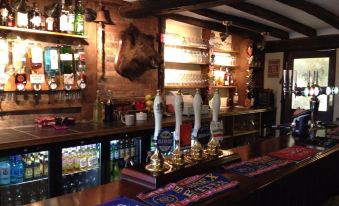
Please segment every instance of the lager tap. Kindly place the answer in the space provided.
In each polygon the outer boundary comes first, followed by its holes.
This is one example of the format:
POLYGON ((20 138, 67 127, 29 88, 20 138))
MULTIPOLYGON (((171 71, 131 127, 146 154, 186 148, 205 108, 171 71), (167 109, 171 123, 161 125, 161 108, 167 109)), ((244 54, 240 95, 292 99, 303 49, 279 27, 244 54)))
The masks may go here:
POLYGON ((181 94, 181 91, 179 90, 175 98, 175 103, 174 107, 175 113, 176 122, 175 131, 175 141, 179 141, 180 139, 180 127, 182 123, 183 104, 183 98, 181 94))
POLYGON ((195 119, 193 132, 192 135, 192 145, 190 155, 192 160, 197 161, 201 160, 203 157, 203 150, 202 146, 197 139, 197 135, 199 130, 201 126, 201 116, 202 100, 199 89, 196 89, 196 93, 193 100, 193 106, 195 119))
POLYGON ((195 121, 194 122, 193 134, 192 135, 194 139, 197 137, 198 130, 200 129, 201 125, 201 116, 202 100, 199 89, 196 89, 196 93, 193 100, 193 105, 195 121))
POLYGON ((219 91, 217 88, 214 93, 212 104, 212 121, 217 122, 218 122, 218 116, 220 112, 220 108, 221 102, 219 91))
POLYGON ((176 145, 175 149, 172 154, 172 165, 176 166, 180 166, 184 165, 184 156, 180 148, 180 127, 182 123, 183 104, 183 98, 181 94, 181 91, 179 90, 175 98, 174 108, 175 112, 176 123, 175 132, 175 141, 176 145))
POLYGON ((155 121, 154 139, 154 141, 156 141, 161 130, 162 125, 161 127, 163 108, 163 103, 162 99, 160 95, 160 90, 157 90, 157 92, 156 96, 154 100, 153 108, 155 121))

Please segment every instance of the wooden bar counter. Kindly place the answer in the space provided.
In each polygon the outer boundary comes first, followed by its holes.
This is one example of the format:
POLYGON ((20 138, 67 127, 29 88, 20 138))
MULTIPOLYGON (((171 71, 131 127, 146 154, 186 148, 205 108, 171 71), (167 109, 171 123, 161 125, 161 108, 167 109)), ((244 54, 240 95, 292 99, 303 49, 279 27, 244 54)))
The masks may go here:
MULTIPOLYGON (((254 178, 250 178, 226 172, 220 168, 215 170, 220 172, 227 177, 240 182, 240 186, 233 190, 224 192, 197 204, 198 205, 214 205, 218 206, 235 205, 280 205, 285 206, 290 205, 301 206, 320 205, 329 197, 339 193, 339 144, 331 148, 323 150, 315 156, 294 164, 254 178)), ((31 204, 31 206, 71 206, 75 205, 88 206, 92 206, 109 201, 121 195, 136 199, 136 194, 148 191, 148 189, 138 185, 121 180, 117 182, 111 183, 80 192, 53 198, 43 201, 31 204)), ((243 146, 232 149, 234 152, 238 152, 243 160, 261 156, 270 152, 291 146, 295 144, 294 139, 289 136, 283 136, 262 141, 249 146, 243 146)))

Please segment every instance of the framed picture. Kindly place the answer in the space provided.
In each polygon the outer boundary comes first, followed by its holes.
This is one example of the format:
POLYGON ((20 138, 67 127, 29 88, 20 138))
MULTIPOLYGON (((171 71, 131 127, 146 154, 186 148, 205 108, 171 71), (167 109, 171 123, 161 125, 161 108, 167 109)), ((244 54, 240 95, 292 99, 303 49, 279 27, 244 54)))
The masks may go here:
POLYGON ((268 68, 267 77, 270 78, 279 78, 280 68, 280 61, 282 60, 278 59, 272 59, 268 60, 268 68))

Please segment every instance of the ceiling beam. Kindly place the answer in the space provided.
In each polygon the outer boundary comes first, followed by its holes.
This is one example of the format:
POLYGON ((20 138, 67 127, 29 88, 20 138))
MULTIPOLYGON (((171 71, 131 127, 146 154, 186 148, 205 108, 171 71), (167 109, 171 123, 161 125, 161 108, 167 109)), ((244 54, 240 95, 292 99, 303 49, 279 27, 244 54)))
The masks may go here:
POLYGON ((268 26, 254 21, 239 17, 223 13, 218 12, 208 9, 202 9, 200 10, 190 11, 197 14, 203 16, 220 21, 225 21, 223 20, 232 21, 233 26, 244 28, 258 32, 269 32, 270 35, 281 39, 288 39, 289 37, 289 33, 283 30, 268 26))
MULTIPOLYGON (((197 19, 198 18, 189 17, 177 14, 167 14, 169 15, 164 15, 164 17, 181 22, 189 24, 207 29, 220 32, 225 32, 225 30, 226 30, 224 25, 220 23, 209 21, 197 19)), ((263 38, 260 34, 249 30, 231 26, 230 28, 229 26, 229 30, 231 34, 235 34, 249 38, 256 40, 263 38)))
POLYGON ((339 48, 339 35, 324 35, 322 36, 312 37, 293 39, 288 40, 270 41, 267 42, 265 48, 265 52, 279 52, 296 51, 315 50, 332 49, 339 48))
POLYGON ((338 16, 319 6, 313 3, 304 1, 305 0, 277 0, 277 1, 285 4, 292 7, 299 9, 316 17, 329 24, 337 29, 339 29, 339 16, 338 16))
POLYGON ((276 23, 300 33, 305 35, 308 36, 316 36, 316 30, 310 27, 291 19, 279 14, 263 8, 249 3, 241 2, 237 2, 239 3, 229 4, 227 5, 239 10, 250 14, 267 20, 276 23))
POLYGON ((213 7, 222 5, 226 4, 235 3, 243 1, 244 0, 170 0, 172 1, 164 0, 157 0, 155 1, 141 1, 135 2, 128 6, 121 7, 120 11, 120 15, 124 17, 131 18, 137 18, 155 15, 160 15, 183 11, 194 10, 213 7))

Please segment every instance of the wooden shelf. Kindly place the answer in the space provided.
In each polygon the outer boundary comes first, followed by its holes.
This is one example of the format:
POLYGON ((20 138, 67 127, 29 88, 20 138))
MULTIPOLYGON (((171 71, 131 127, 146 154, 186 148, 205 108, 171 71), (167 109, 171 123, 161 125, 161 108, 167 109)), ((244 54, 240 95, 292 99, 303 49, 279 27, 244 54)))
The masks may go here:
POLYGON ((208 46, 203 46, 187 45, 177 45, 165 44, 166 47, 183 48, 181 49, 198 49, 207 50, 209 49, 208 46))
POLYGON ((222 65, 214 64, 214 66, 218 66, 232 68, 236 68, 240 66, 236 65, 222 65))
POLYGON ((64 37, 68 37, 80 39, 86 39, 89 37, 85 36, 78 35, 72 34, 62 33, 58 32, 54 32, 39 30, 30 29, 20 28, 14 27, 0 26, 0 30, 14 31, 17 32, 28 33, 41 34, 55 36, 64 37))
POLYGON ((208 63, 204 63, 190 62, 178 62, 166 61, 165 59, 165 63, 171 63, 184 64, 199 65, 210 65, 208 63))
POLYGON ((163 88, 168 89, 192 89, 201 88, 205 88, 208 86, 183 86, 177 85, 179 86, 166 86, 163 88))
POLYGON ((211 86, 211 88, 222 89, 234 89, 237 87, 235 86, 211 86))
POLYGON ((212 48, 211 49, 212 52, 223 53, 229 53, 238 54, 239 52, 238 51, 230 50, 225 50, 212 48))
POLYGON ((236 137, 237 136, 241 136, 253 134, 259 133, 259 130, 249 130, 251 131, 238 132, 234 132, 233 136, 236 137))

